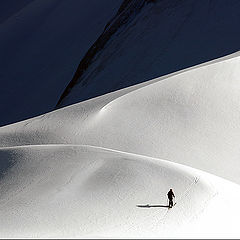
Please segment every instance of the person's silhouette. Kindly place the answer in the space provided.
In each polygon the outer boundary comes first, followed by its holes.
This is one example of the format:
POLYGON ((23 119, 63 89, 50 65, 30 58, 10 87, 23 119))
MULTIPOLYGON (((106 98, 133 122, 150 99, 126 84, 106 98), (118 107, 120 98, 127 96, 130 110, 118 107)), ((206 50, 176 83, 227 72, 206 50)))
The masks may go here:
POLYGON ((169 202, 169 208, 172 208, 173 206, 173 198, 175 198, 175 196, 172 189, 171 188, 167 194, 169 202))

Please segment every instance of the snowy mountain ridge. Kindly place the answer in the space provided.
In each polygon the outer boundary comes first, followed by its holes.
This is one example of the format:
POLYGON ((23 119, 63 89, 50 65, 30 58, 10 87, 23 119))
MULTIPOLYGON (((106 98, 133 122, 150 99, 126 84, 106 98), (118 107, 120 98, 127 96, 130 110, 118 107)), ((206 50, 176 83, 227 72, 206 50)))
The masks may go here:
POLYGON ((0 198, 0 209, 1 237, 56 237, 98 238, 119 236, 139 238, 192 237, 216 238, 216 237, 239 237, 238 217, 240 210, 237 204, 232 212, 228 210, 233 201, 229 197, 234 191, 235 201, 240 199, 238 156, 239 129, 237 124, 239 117, 239 93, 240 85, 238 80, 240 60, 239 52, 226 57, 147 82, 53 111, 44 115, 0 128, 0 157, 1 161, 0 198), (174 189, 177 204, 172 210, 167 209, 166 193, 170 187, 174 189), (145 208, 136 207, 147 204, 159 207, 145 208), (225 179, 234 180, 237 184, 225 179))
POLYGON ((19 112, 25 116, 39 112, 39 105, 46 111, 62 90, 67 89, 56 110, 21 121, 0 127, 0 238, 204 238, 240 238, 239 222, 240 178, 239 170, 240 114, 240 67, 239 36, 239 1, 187 1, 100 0, 80 1, 36 0, 29 2, 25 0, 14 8, 6 6, 6 14, 0 16, 3 21, 0 29, 2 57, 0 67, 1 79, 11 79, 3 88, 13 90, 0 95, 0 100, 9 99, 0 108, 5 107, 6 111, 2 122, 20 118, 19 112), (169 209, 167 194, 171 187, 176 195, 174 208, 169 209), (82 59, 72 84, 69 88, 64 85, 72 74, 79 59, 82 59), (17 111, 12 107, 15 101, 19 107, 17 111), (23 70, 27 62, 28 72, 23 70), (39 52, 42 46, 46 47, 44 51, 39 52))
POLYGON ((189 0, 185 1, 169 1, 165 0, 159 1, 154 1, 130 0, 124 1, 116 15, 107 25, 112 26, 103 31, 103 32, 81 61, 72 80, 67 87, 58 102, 57 107, 64 106, 82 101, 133 85, 189 67, 230 54, 239 50, 240 33, 237 27, 239 20, 239 1, 210 1, 206 0, 200 1, 189 0))
POLYGON ((174 0, 170 1, 164 0, 153 1, 133 0, 126 1, 118 0, 94 0, 70 1, 46 0, 22 1, 10 0, 0 2, 0 8, 6 12, 0 12, 0 20, 3 19, 0 28, 0 50, 1 54, 0 63, 0 76, 1 86, 4 90, 0 97, 0 111, 4 113, 0 119, 1 126, 36 116, 53 110, 57 103, 59 107, 75 103, 143 82, 238 51, 239 47, 240 35, 238 26, 239 18, 239 0, 231 0, 211 1, 206 0, 200 1, 189 0, 183 1, 174 0), (104 48, 95 55, 93 45, 103 36, 104 48), (83 57, 89 52, 90 58, 83 57), (79 70, 77 67, 80 62, 86 64, 80 65, 79 70), (86 69, 81 76, 81 68, 86 69))

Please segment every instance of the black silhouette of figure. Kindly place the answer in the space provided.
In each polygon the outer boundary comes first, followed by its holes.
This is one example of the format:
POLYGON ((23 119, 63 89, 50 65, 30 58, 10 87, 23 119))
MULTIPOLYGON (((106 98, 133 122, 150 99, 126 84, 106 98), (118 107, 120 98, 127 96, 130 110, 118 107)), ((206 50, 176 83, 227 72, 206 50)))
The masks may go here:
POLYGON ((167 194, 169 202, 169 208, 172 208, 173 206, 173 198, 175 198, 175 196, 172 189, 171 188, 167 194))

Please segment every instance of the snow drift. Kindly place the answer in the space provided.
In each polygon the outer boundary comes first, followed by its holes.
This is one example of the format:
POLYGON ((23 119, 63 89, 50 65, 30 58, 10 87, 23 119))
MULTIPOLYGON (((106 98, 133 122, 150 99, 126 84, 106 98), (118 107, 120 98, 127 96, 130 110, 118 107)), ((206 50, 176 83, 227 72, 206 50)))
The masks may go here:
MULTIPOLYGON (((156 159, 98 148, 86 146, 52 146, 40 146, 5 148, 0 150, 0 158, 8 158, 11 166, 4 173, 0 186, 1 190, 0 209, 1 237, 53 237, 57 238, 72 237, 151 237, 177 236, 194 236, 193 228, 198 226, 197 222, 202 221, 200 211, 207 212, 208 221, 201 225, 201 231, 200 236, 207 236, 218 229, 216 236, 226 237, 231 229, 233 236, 237 236, 238 228, 238 221, 233 222, 231 227, 228 223, 229 212, 221 211, 221 218, 216 221, 216 206, 225 209, 221 204, 230 205, 231 201, 228 196, 230 191, 236 191, 235 200, 240 200, 240 188, 225 181, 189 168, 156 159), (177 204, 171 211, 166 206, 166 194, 169 186, 176 188, 177 204), (136 208, 137 203, 158 204, 159 208, 151 209, 136 208), (217 228, 208 224, 213 221, 218 224, 217 228), (219 229, 220 225, 225 227, 219 229)), ((238 206, 235 211, 239 210, 238 206)))
POLYGON ((50 0, 20 1, 13 0, 9 3, 0 3, 0 7, 6 10, 0 16, 1 86, 4 90, 0 96, 1 124, 9 123, 51 110, 62 92, 57 106, 63 108, 0 128, 0 238, 7 238, 80 238, 105 237, 162 238, 177 237, 238 238, 240 234, 238 221, 240 208, 236 203, 240 200, 240 153, 239 149, 240 135, 239 121, 240 117, 240 52, 216 59, 239 49, 239 1, 195 1, 191 0, 183 1, 118 0, 64 1, 50 0), (167 208, 167 191, 172 187, 176 196, 176 205, 171 209, 167 208), (78 60, 82 59, 72 80, 67 87, 67 81, 72 77, 78 60))
POLYGON ((233 211, 228 208, 240 199, 240 190, 238 185, 228 180, 240 183, 239 174, 239 149, 238 145, 240 133, 238 121, 240 117, 239 104, 240 93, 239 75, 240 55, 237 53, 226 57, 111 93, 14 124, 0 128, 0 156, 1 162, 0 179, 0 209, 1 237, 167 237, 239 237, 238 217, 240 210, 236 204, 233 211), (171 211, 166 208, 166 193, 171 186, 175 190, 177 203, 171 211), (136 207, 150 203, 150 208, 136 207))
POLYGON ((239 68, 240 61, 239 52, 225 58, 165 77, 155 79, 151 81, 115 92, 78 104, 73 105, 44 115, 12 125, 0 128, 0 146, 14 146, 34 144, 84 144, 102 147, 165 159, 195 167, 240 183, 239 172, 239 149, 238 142, 240 141, 239 126, 238 122, 240 117, 239 104, 240 99, 239 68))

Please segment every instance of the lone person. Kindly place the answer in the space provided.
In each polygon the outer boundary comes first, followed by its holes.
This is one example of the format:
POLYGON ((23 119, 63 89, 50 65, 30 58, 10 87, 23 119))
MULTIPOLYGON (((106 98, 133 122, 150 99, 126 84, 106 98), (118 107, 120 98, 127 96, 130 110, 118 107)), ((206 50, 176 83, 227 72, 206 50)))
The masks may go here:
POLYGON ((173 198, 175 198, 175 196, 172 189, 171 188, 167 194, 169 202, 169 208, 172 208, 173 206, 173 198))

